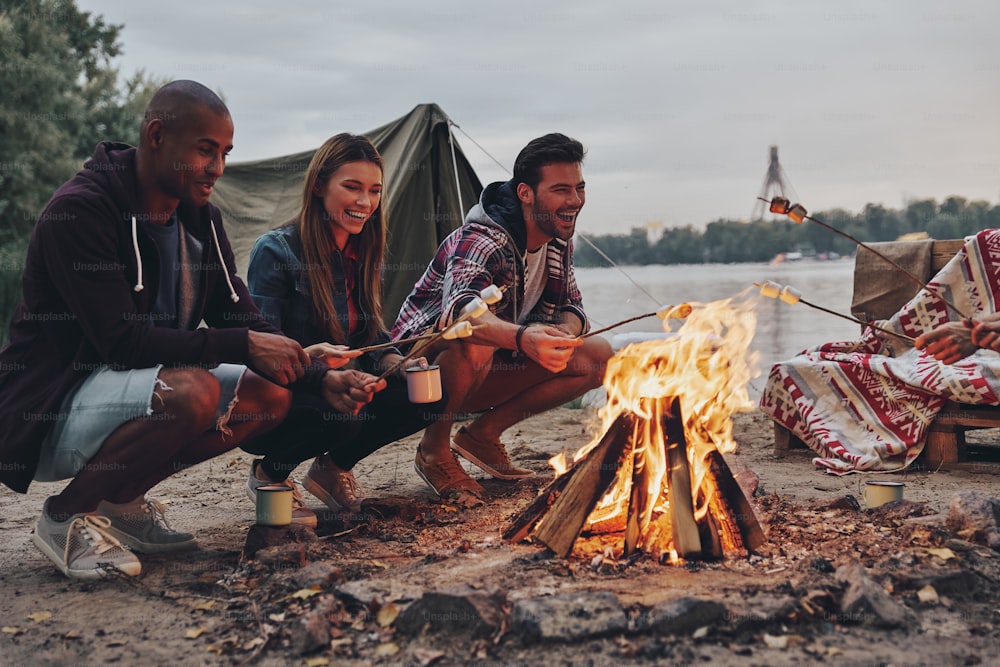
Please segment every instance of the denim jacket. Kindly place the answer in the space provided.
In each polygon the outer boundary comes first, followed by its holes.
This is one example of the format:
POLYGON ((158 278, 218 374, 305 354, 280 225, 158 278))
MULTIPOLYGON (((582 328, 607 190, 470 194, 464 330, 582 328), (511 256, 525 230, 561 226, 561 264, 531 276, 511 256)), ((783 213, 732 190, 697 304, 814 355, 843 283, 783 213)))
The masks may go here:
MULTIPOLYGON (((329 341, 327 333, 315 322, 306 267, 301 260, 302 251, 298 228, 293 224, 287 224, 264 234, 256 240, 250 256, 247 283, 252 299, 267 321, 304 347, 321 342, 341 343, 339 341, 329 341)), ((334 305, 341 328, 346 332, 349 328, 346 283, 343 258, 339 252, 334 252, 331 259, 334 288, 334 305)), ((388 348, 363 355, 359 360, 361 369, 371 372, 385 353, 398 350, 388 348)), ((346 343, 353 348, 360 347, 368 343, 356 334, 346 343)), ((384 331, 371 343, 383 343, 390 339, 384 331)))

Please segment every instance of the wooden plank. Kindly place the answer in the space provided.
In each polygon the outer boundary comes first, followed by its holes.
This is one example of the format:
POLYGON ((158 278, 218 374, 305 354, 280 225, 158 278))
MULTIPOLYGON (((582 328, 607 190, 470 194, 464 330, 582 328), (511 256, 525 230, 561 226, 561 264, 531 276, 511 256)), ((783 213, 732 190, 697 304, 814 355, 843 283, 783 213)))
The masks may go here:
POLYGON ((931 267, 932 275, 945 266, 964 246, 964 240, 960 239, 953 239, 949 240, 935 240, 932 245, 931 256, 931 267))
POLYGON ((774 452, 777 457, 782 457, 792 454, 804 454, 813 455, 812 450, 800 439, 784 426, 775 422, 774 425, 774 452))
POLYGON ((934 425, 957 425, 978 428, 1000 428, 1000 406, 966 405, 949 402, 942 409, 935 418, 934 425))
POLYGON ((958 448, 958 434, 954 431, 937 430, 939 431, 929 431, 922 455, 926 466, 930 469, 934 469, 959 461, 958 448))

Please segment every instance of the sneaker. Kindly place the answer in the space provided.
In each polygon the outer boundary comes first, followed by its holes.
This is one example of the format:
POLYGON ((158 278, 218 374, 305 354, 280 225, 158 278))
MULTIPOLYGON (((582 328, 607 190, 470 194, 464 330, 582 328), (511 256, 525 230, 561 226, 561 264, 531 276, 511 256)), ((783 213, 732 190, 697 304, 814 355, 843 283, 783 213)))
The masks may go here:
POLYGON ((55 521, 48 514, 51 497, 44 503, 42 515, 37 521, 32 539, 34 543, 67 577, 88 580, 110 577, 120 573, 130 576, 138 576, 141 571, 141 563, 134 554, 123 546, 108 530, 111 523, 110 519, 92 512, 71 515, 66 521, 55 521))
POLYGON ((415 469, 417 473, 434 491, 442 499, 462 501, 465 505, 482 504, 482 496, 485 490, 465 471, 454 452, 450 450, 444 460, 431 464, 426 461, 418 448, 415 459, 415 469), (474 500, 479 502, 470 502, 474 500))
POLYGON ((503 444, 498 440, 489 441, 476 438, 463 427, 458 430, 453 439, 452 448, 465 458, 495 478, 507 480, 513 480, 526 478, 534 476, 534 471, 517 467, 513 464, 503 444))
POLYGON ((312 528, 317 528, 318 522, 316 514, 306 506, 303 498, 296 484, 289 478, 281 482, 274 482, 261 480, 255 475, 261 460, 259 459, 253 462, 245 488, 248 497, 256 504, 257 492, 258 487, 273 485, 285 485, 293 490, 292 507, 292 522, 312 528))
POLYGON ((162 503, 152 499, 147 499, 143 494, 130 503, 118 504, 102 501, 95 512, 111 521, 106 531, 132 550, 141 553, 155 553, 177 551, 196 548, 197 544, 192 534, 173 530, 165 518, 165 509, 162 503))
POLYGON ((332 461, 329 456, 324 455, 316 458, 307 473, 302 483, 304 488, 321 500, 333 511, 343 509, 358 511, 361 507, 361 501, 364 496, 351 470, 343 470, 332 461))

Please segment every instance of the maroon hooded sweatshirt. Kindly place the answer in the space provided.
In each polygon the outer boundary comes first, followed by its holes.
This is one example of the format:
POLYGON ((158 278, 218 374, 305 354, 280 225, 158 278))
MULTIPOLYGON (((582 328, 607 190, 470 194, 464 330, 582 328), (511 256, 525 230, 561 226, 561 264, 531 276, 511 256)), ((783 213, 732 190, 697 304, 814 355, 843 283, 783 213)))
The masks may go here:
POLYGON ((213 367, 222 362, 248 364, 248 331, 277 332, 258 312, 242 280, 236 274, 234 254, 223 228, 219 209, 210 204, 194 209, 180 205, 176 215, 186 231, 203 242, 203 255, 184 268, 201 272, 194 310, 210 328, 186 330, 153 327, 151 316, 158 290, 160 260, 154 243, 135 221, 140 196, 136 170, 136 149, 121 143, 102 142, 80 172, 58 189, 43 211, 30 237, 24 269, 22 295, 11 321, 9 342, 0 352, 0 480, 15 491, 26 492, 37 467, 42 441, 59 415, 60 404, 73 386, 104 363, 120 369, 146 368, 157 365, 213 367))

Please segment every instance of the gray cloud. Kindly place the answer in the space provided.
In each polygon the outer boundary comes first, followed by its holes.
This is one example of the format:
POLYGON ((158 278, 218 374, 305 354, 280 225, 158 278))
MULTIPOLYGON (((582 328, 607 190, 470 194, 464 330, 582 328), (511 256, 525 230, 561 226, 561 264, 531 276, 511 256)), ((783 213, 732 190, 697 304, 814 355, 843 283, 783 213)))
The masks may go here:
MULTIPOLYGON (((655 219, 674 226, 749 216, 766 167, 768 145, 776 144, 793 185, 810 211, 839 206, 856 211, 868 201, 899 207, 906 196, 942 198, 954 194, 996 202, 1000 186, 1000 133, 996 126, 1000 96, 1000 49, 994 34, 1000 19, 997 3, 911 1, 816 3, 724 1, 718 3, 580 2, 555 8, 520 0, 482 7, 450 0, 425 8, 414 3, 376 2, 347 8, 310 0, 279 7, 267 2, 230 5, 182 0, 156 7, 115 0, 78 0, 79 7, 124 25, 122 72, 141 68, 159 76, 197 79, 225 94, 237 123, 235 161, 270 157, 314 147, 334 132, 370 130, 427 101, 438 102, 463 129, 506 165, 528 139, 555 129, 577 137, 587 145, 588 202, 579 227, 593 233, 619 232, 655 219)), ((459 140, 485 182, 506 175, 459 133, 459 140)))

